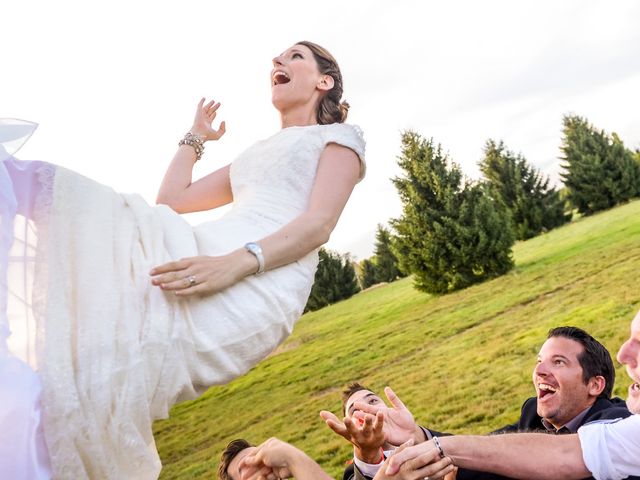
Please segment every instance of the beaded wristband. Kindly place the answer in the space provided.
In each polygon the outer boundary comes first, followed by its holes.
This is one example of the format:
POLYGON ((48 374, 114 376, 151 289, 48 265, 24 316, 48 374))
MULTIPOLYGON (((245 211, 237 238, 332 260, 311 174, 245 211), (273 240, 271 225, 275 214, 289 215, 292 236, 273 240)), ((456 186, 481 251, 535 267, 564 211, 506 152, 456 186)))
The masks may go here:
POLYGON ((202 155, 204 151, 204 146, 203 139, 200 135, 192 134, 191 132, 187 132, 183 138, 179 143, 179 146, 186 145, 191 146, 195 150, 196 156, 196 162, 201 159, 202 155))
POLYGON ((441 445, 438 437, 437 436, 433 436, 432 441, 433 439, 434 444, 438 451, 440 458, 445 458, 445 454, 441 445))

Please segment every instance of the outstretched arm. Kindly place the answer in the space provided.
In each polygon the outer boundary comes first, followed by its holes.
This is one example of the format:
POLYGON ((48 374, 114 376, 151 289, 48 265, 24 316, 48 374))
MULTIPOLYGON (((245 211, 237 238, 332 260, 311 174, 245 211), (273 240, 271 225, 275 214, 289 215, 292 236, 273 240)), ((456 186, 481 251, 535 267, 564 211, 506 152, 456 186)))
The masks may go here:
MULTIPOLYGON (((514 478, 548 480, 559 478, 568 479, 578 479, 590 477, 590 473, 584 464, 578 434, 553 436, 545 434, 505 434, 488 436, 452 436, 439 438, 444 454, 458 467, 495 473, 514 478)), ((405 469, 412 464, 423 465, 440 460, 440 455, 432 440, 406 449, 390 458, 386 474, 393 476, 405 464, 405 469)))
MULTIPOLYGON (((345 147, 330 143, 322 153, 319 163, 307 210, 272 234, 262 239, 257 239, 263 251, 266 270, 292 263, 327 242, 359 177, 360 169, 359 159, 355 152, 345 147)), ((258 261, 242 247, 226 255, 214 257, 200 256, 169 263, 152 269, 153 283, 167 290, 174 290, 177 295, 208 294, 227 288, 245 277, 258 271, 258 261), (196 285, 191 286, 185 279, 194 276, 196 285)))
MULTIPOLYGON (((233 199, 229 179, 229 169, 228 165, 192 183, 192 173, 196 158, 196 153, 193 147, 186 145, 181 145, 178 149, 166 172, 158 193, 156 201, 159 204, 166 204, 178 213, 186 213, 211 209, 230 203, 233 199)), ((193 125, 190 130, 191 133, 198 135, 206 141, 216 141, 225 134, 225 122, 221 123, 218 130, 212 129, 212 123, 221 104, 211 101, 206 104, 203 97, 197 107, 193 125)))

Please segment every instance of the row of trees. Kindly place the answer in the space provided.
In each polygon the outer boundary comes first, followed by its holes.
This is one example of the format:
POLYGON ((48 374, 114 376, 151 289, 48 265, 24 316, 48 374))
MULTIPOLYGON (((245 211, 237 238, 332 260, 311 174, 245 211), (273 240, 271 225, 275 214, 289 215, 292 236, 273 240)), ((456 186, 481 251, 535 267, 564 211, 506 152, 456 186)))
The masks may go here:
POLYGON ((564 116, 563 140, 561 148, 564 172, 562 177, 568 193, 567 199, 580 213, 588 215, 620 204, 640 195, 640 151, 633 152, 625 147, 623 143, 615 133, 609 134, 592 126, 585 118, 577 116, 564 116))
MULTIPOLYGON (((522 155, 510 151, 503 142, 490 139, 486 142, 479 165, 483 177, 478 181, 472 181, 464 176, 459 166, 451 160, 440 145, 411 131, 403 132, 401 139, 401 151, 398 162, 404 174, 393 179, 403 205, 402 215, 390 222, 391 230, 378 225, 374 256, 361 262, 359 284, 351 260, 332 253, 343 261, 343 269, 351 268, 349 286, 343 290, 350 296, 361 288, 413 274, 416 288, 429 293, 444 294, 503 274, 513 268, 512 247, 515 240, 525 240, 562 225, 572 219, 572 210, 588 215, 640 196, 640 151, 628 150, 618 136, 595 128, 583 116, 567 115, 563 118, 562 161, 564 189, 561 193, 522 155)), ((328 298, 319 292, 332 290, 324 282, 337 284, 343 281, 326 272, 322 260, 316 276, 317 297, 328 298)), ((315 301, 314 305, 324 306, 334 301, 315 301)))
POLYGON ((393 251, 392 242, 392 236, 389 230, 378 224, 374 252, 374 256, 357 264, 348 254, 344 255, 322 248, 319 252, 319 262, 314 283, 305 311, 313 311, 350 297, 361 290, 382 282, 390 282, 407 275, 398 270, 398 261, 393 251))

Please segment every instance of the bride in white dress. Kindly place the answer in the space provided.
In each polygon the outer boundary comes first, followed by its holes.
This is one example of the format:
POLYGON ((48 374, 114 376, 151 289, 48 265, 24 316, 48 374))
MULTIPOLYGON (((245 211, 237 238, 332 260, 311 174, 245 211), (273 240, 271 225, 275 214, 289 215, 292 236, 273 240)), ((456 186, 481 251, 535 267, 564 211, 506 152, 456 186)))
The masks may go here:
MULTIPOLYGON (((161 466, 152 435, 152 420, 166 417, 173 403, 197 397, 212 385, 224 383, 246 372, 286 338, 304 309, 317 265, 317 249, 327 241, 355 185, 364 175, 364 141, 358 128, 343 123, 348 106, 342 101, 342 78, 336 62, 326 50, 309 42, 299 42, 272 60, 272 102, 280 113, 282 130, 250 147, 232 163, 193 183, 190 175, 203 143, 218 140, 224 133, 224 122, 216 129, 212 127, 219 104, 199 102, 193 126, 169 166, 158 195, 158 206, 150 207, 139 196, 121 194, 66 169, 43 163, 30 165, 11 158, 1 163, 0 175, 13 181, 16 197, 27 172, 37 183, 29 214, 36 226, 35 265, 14 254, 8 270, 10 299, 21 301, 22 314, 10 316, 10 328, 18 332, 26 314, 36 324, 18 342, 29 347, 28 355, 9 340, 10 350, 22 355, 35 368, 42 383, 42 411, 36 404, 30 428, 31 449, 42 455, 38 434, 40 417, 54 478, 153 479, 158 477, 161 466), (221 219, 192 227, 177 214, 214 208, 233 202, 231 210, 221 219)), ((0 473, 5 461, 0 444, 0 473)), ((9 386, 0 384, 0 393, 4 394, 9 386)), ((13 247, 25 245, 17 239, 13 247)))

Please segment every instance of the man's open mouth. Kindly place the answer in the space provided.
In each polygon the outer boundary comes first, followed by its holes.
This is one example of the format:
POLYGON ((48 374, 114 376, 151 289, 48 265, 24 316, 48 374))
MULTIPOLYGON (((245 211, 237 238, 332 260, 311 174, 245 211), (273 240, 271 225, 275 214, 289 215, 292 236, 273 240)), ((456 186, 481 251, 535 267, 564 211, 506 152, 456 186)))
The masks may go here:
POLYGON ((541 399, 548 398, 552 396, 557 392, 556 388, 548 384, 543 383, 539 383, 538 386, 538 398, 541 399))

